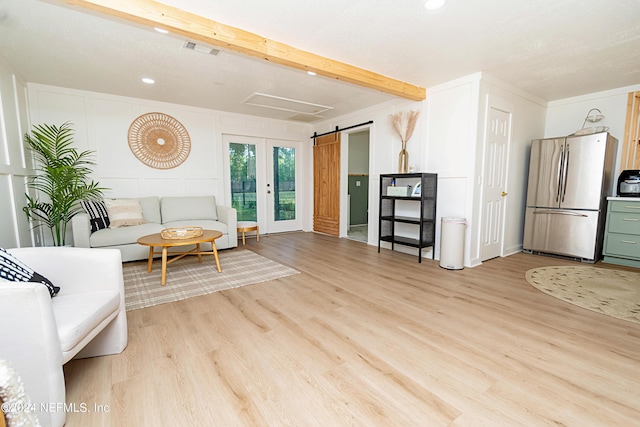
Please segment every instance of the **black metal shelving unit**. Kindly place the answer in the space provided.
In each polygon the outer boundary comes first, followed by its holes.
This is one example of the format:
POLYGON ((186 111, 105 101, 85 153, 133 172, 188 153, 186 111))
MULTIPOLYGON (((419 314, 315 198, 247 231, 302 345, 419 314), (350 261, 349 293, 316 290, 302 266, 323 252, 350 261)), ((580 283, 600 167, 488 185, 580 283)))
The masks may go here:
MULTIPOLYGON (((407 173, 405 174, 380 174, 380 181, 379 230, 378 251, 380 253, 381 241, 391 242, 391 249, 395 250, 395 244, 418 248, 418 262, 422 261, 422 248, 433 247, 435 243, 437 187, 437 173, 407 173), (396 227, 398 223, 417 225, 416 237, 396 236, 396 227), (415 216, 396 215, 398 203, 416 204, 415 209, 405 205, 403 211, 416 211, 415 216), (421 190, 416 194, 414 189, 419 182, 421 190), (395 187, 393 190, 388 187, 395 187)), ((432 260, 436 251, 432 249, 432 260)))

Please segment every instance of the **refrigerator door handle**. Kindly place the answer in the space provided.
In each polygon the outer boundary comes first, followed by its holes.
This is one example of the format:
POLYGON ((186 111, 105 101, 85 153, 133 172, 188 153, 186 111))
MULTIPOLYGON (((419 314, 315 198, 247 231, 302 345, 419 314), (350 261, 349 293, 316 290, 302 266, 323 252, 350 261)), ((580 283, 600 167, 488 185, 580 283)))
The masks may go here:
POLYGON ((558 161, 558 174, 556 182, 557 183, 556 198, 556 202, 560 202, 561 191, 562 185, 561 187, 562 181, 562 167, 564 163, 564 145, 562 148, 561 154, 558 161))
POLYGON ((565 215, 583 217, 588 217, 588 215, 575 212, 558 210, 537 210, 533 212, 534 215, 543 214, 550 214, 565 215))
POLYGON ((569 166, 570 156, 570 148, 568 144, 567 143, 566 151, 566 155, 564 167, 564 176, 563 181, 564 179, 562 194, 562 198, 561 202, 564 203, 568 179, 569 166))

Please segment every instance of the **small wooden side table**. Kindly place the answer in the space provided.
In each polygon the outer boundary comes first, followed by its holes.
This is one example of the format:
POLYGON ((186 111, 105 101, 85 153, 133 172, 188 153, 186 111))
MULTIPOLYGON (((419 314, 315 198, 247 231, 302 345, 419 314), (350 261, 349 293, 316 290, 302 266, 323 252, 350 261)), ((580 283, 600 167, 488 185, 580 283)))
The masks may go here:
POLYGON ((221 237, 222 233, 216 230, 204 230, 203 235, 198 237, 182 239, 163 239, 159 233, 144 236, 138 239, 137 243, 141 245, 149 246, 148 272, 152 271, 153 254, 162 254, 161 286, 166 285, 166 269, 167 265, 187 255, 198 255, 198 263, 202 263, 202 254, 209 254, 214 255, 217 271, 221 273, 221 269, 215 242, 215 240, 221 237), (177 255, 169 260, 167 258, 169 247, 175 247, 184 246, 196 244, 195 249, 185 252, 172 252, 171 255, 177 255), (212 247, 212 252, 201 252, 199 243, 210 242, 212 247), (154 247, 161 247, 162 251, 154 251, 154 247))
POLYGON ((245 232, 255 231, 257 240, 259 243, 259 227, 256 221, 237 221, 237 232, 242 234, 242 244, 245 245, 245 232))

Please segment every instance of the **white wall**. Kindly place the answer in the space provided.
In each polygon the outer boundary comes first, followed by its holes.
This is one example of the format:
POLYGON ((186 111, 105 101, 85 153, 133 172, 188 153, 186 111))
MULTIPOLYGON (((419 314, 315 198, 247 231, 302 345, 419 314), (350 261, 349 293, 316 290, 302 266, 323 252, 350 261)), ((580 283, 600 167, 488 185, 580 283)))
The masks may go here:
MULTIPOLYGON (((544 131, 545 122, 546 102, 527 93, 523 92, 483 73, 480 91, 480 111, 479 116, 482 122, 478 130, 479 153, 476 157, 476 170, 478 174, 474 182, 475 187, 473 207, 474 211, 473 217, 477 223, 482 220, 481 204, 482 200, 482 189, 480 185, 482 178, 484 144, 485 134, 490 106, 494 105, 512 113, 512 125, 508 156, 506 188, 503 190, 508 193, 506 197, 506 209, 504 221, 504 235, 502 253, 503 257, 522 250, 526 196, 528 180, 528 170, 531 139, 540 138, 544 131)), ((481 227, 477 227, 470 250, 470 261, 472 265, 480 263, 481 255, 481 227)))
POLYGON ((473 208, 473 199, 476 153, 477 149, 478 103, 480 75, 476 74, 427 89, 427 142, 428 150, 426 160, 427 168, 426 172, 438 173, 438 191, 436 237, 436 258, 439 260, 441 217, 456 217, 465 218, 467 223, 465 235, 465 265, 470 266, 470 252, 472 231, 474 227, 473 208))
POLYGON ((24 155, 23 142, 23 135, 29 127, 28 123, 26 86, 15 73, 9 64, 0 57, 0 247, 6 248, 24 246, 32 246, 37 241, 41 240, 41 234, 37 232, 32 234, 30 227, 22 208, 26 203, 25 193, 26 177, 34 173, 32 169, 32 157, 24 155))
POLYGON ((572 134, 581 128, 588 111, 592 108, 598 108, 605 117, 602 121, 594 124, 588 122, 584 127, 603 126, 608 126, 610 134, 618 140, 618 149, 615 174, 616 179, 620 171, 620 161, 624 137, 628 97, 628 93, 640 90, 640 84, 631 86, 554 101, 549 103, 546 115, 545 137, 554 137, 572 134))
MULTIPOLYGON (((376 246, 378 241, 378 223, 380 174, 398 172, 398 155, 402 143, 391 125, 390 116, 397 112, 413 110, 421 111, 413 136, 408 142, 409 164, 414 166, 416 172, 438 173, 438 192, 436 238, 436 246, 423 251, 423 256, 431 258, 434 247, 438 258, 439 248, 440 216, 470 216, 467 186, 472 175, 475 146, 471 141, 475 141, 477 109, 477 78, 466 78, 428 90, 427 100, 422 102, 399 100, 389 102, 343 116, 333 120, 315 124, 314 130, 321 133, 340 127, 346 127, 372 120, 370 127, 369 208, 369 230, 368 243, 376 246)), ((341 224, 347 224, 342 212, 346 212, 346 193, 341 195, 341 224)), ((417 249, 396 245, 396 250, 417 255, 417 249)), ((399 225, 398 234, 410 233, 399 225)), ((346 183, 341 183, 341 189, 346 188, 346 183)), ((383 242, 382 247, 391 247, 383 242)))
MULTIPOLYGON (((309 170, 305 161, 312 146, 310 124, 268 119, 185 106, 35 84, 28 84, 28 90, 32 123, 60 124, 66 121, 72 121, 75 131, 75 144, 77 148, 94 150, 97 164, 94 177, 101 185, 110 188, 105 193, 105 197, 132 197, 213 194, 220 205, 230 205, 230 194, 224 181, 223 159, 226 154, 223 149, 222 138, 223 134, 263 137, 301 142, 304 151, 301 156, 302 161, 299 167, 309 170), (127 135, 130 124, 139 116, 150 112, 161 112, 169 115, 181 122, 188 132, 191 140, 191 151, 186 161, 173 169, 156 169, 145 165, 136 158, 129 147, 127 135)), ((300 191, 301 212, 308 212, 311 201, 308 192, 300 191)), ((311 229, 310 220, 302 224, 305 230, 311 229)))
MULTIPOLYGON (((440 223, 443 216, 464 217, 467 221, 465 256, 465 266, 473 266, 480 263, 480 232, 482 189, 479 184, 482 180, 484 140, 487 110, 495 98, 510 106, 513 115, 511 148, 509 155, 508 180, 510 195, 507 205, 503 254, 507 255, 521 249, 530 140, 544 134, 544 103, 489 76, 478 73, 427 89, 427 99, 421 103, 398 101, 383 104, 316 125, 314 129, 320 133, 339 127, 344 127, 372 120, 370 142, 369 244, 377 245, 378 227, 379 174, 398 172, 397 157, 402 144, 390 125, 389 115, 399 111, 422 110, 414 135, 407 146, 410 156, 409 165, 415 165, 416 172, 438 173, 438 192, 435 257, 439 259, 440 223)), ((417 250, 396 245, 397 250, 417 255, 417 250)), ((425 257, 431 257, 430 249, 424 252, 425 257)))
MULTIPOLYGON (((401 100, 396 100, 351 113, 329 121, 315 123, 314 130, 320 134, 334 130, 336 126, 340 128, 347 127, 370 121, 374 123, 358 128, 342 132, 341 140, 345 139, 346 133, 359 131, 368 128, 370 145, 369 162, 369 211, 368 244, 377 245, 379 200, 379 174, 384 173, 398 173, 398 154, 401 149, 401 141, 393 129, 389 116, 395 112, 413 110, 422 110, 424 103, 401 100)), ((425 171, 426 164, 424 160, 426 149, 425 138, 424 111, 419 118, 413 135, 406 145, 409 153, 409 164, 415 166, 417 172, 425 171)), ((348 220, 347 174, 342 172, 340 212, 341 237, 346 237, 348 220)), ((347 144, 341 144, 341 171, 348 171, 348 160, 347 144)), ((406 250, 410 253, 414 253, 410 248, 398 250, 406 250)), ((308 191, 313 192, 312 181, 308 191)))
MULTIPOLYGON (((222 168, 222 134, 232 134, 301 141, 306 148, 302 156, 305 180, 302 184, 305 199, 302 204, 303 230, 311 230, 313 185, 311 135, 314 130, 319 133, 372 120, 373 124, 366 126, 370 131, 369 244, 377 244, 379 174, 396 172, 400 140, 391 127, 389 115, 399 111, 422 110, 414 135, 408 144, 409 162, 419 172, 438 172, 440 181, 439 190, 438 216, 464 216, 469 222, 465 252, 465 266, 479 264, 479 203, 481 196, 478 186, 482 165, 483 136, 488 98, 497 98, 511 104, 514 110, 511 150, 509 154, 508 211, 505 226, 505 254, 513 253, 521 247, 529 145, 532 138, 569 134, 580 128, 589 108, 599 108, 606 117, 603 123, 620 142, 624 134, 627 93, 640 89, 640 85, 551 102, 545 112, 544 103, 479 73, 428 90, 428 99, 423 102, 397 100, 358 111, 316 125, 265 119, 191 107, 41 85, 22 83, 6 62, 0 61, 0 98, 2 107, 0 137, 0 246, 30 246, 35 243, 21 208, 24 204, 25 177, 32 172, 30 159, 23 156, 22 135, 29 130, 28 112, 33 124, 72 121, 75 127, 77 148, 96 150, 98 165, 95 178, 112 189, 106 193, 112 197, 183 194, 215 194, 222 203, 228 203, 222 168), (162 171, 150 168, 137 161, 128 148, 126 134, 130 123, 142 113, 159 111, 173 116, 185 125, 192 139, 192 153, 184 164, 174 169, 162 171)), ((437 229, 436 256, 439 248, 439 223, 437 229)), ((343 211, 346 216, 346 189, 343 211)))
MULTIPOLYGON (((507 167, 506 191, 507 195, 504 222, 502 256, 521 251, 522 245, 530 141, 543 133, 545 105, 544 101, 538 99, 484 73, 477 73, 427 90, 427 102, 429 114, 428 129, 428 157, 429 171, 437 172, 439 181, 438 196, 438 221, 443 217, 461 217, 466 219, 467 225, 465 236, 465 266, 473 266, 481 264, 482 200, 483 196, 484 154, 489 112, 492 106, 498 107, 512 114, 511 131, 507 167)), ((439 257, 440 224, 437 228, 436 258, 439 257)))

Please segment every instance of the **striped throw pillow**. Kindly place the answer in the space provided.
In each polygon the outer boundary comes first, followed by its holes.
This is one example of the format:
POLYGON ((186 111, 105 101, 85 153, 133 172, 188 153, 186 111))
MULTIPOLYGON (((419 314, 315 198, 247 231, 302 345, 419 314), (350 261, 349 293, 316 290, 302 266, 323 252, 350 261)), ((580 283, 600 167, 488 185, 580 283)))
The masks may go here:
POLYGON ((81 205, 86 212, 89 216, 90 223, 91 227, 91 234, 99 230, 108 228, 110 224, 107 207, 103 201, 80 201, 81 205))
POLYGON ((56 286, 49 280, 35 271, 7 252, 4 248, 0 248, 0 279, 11 282, 30 282, 41 283, 47 287, 51 297, 53 297, 60 291, 60 287, 56 286))

